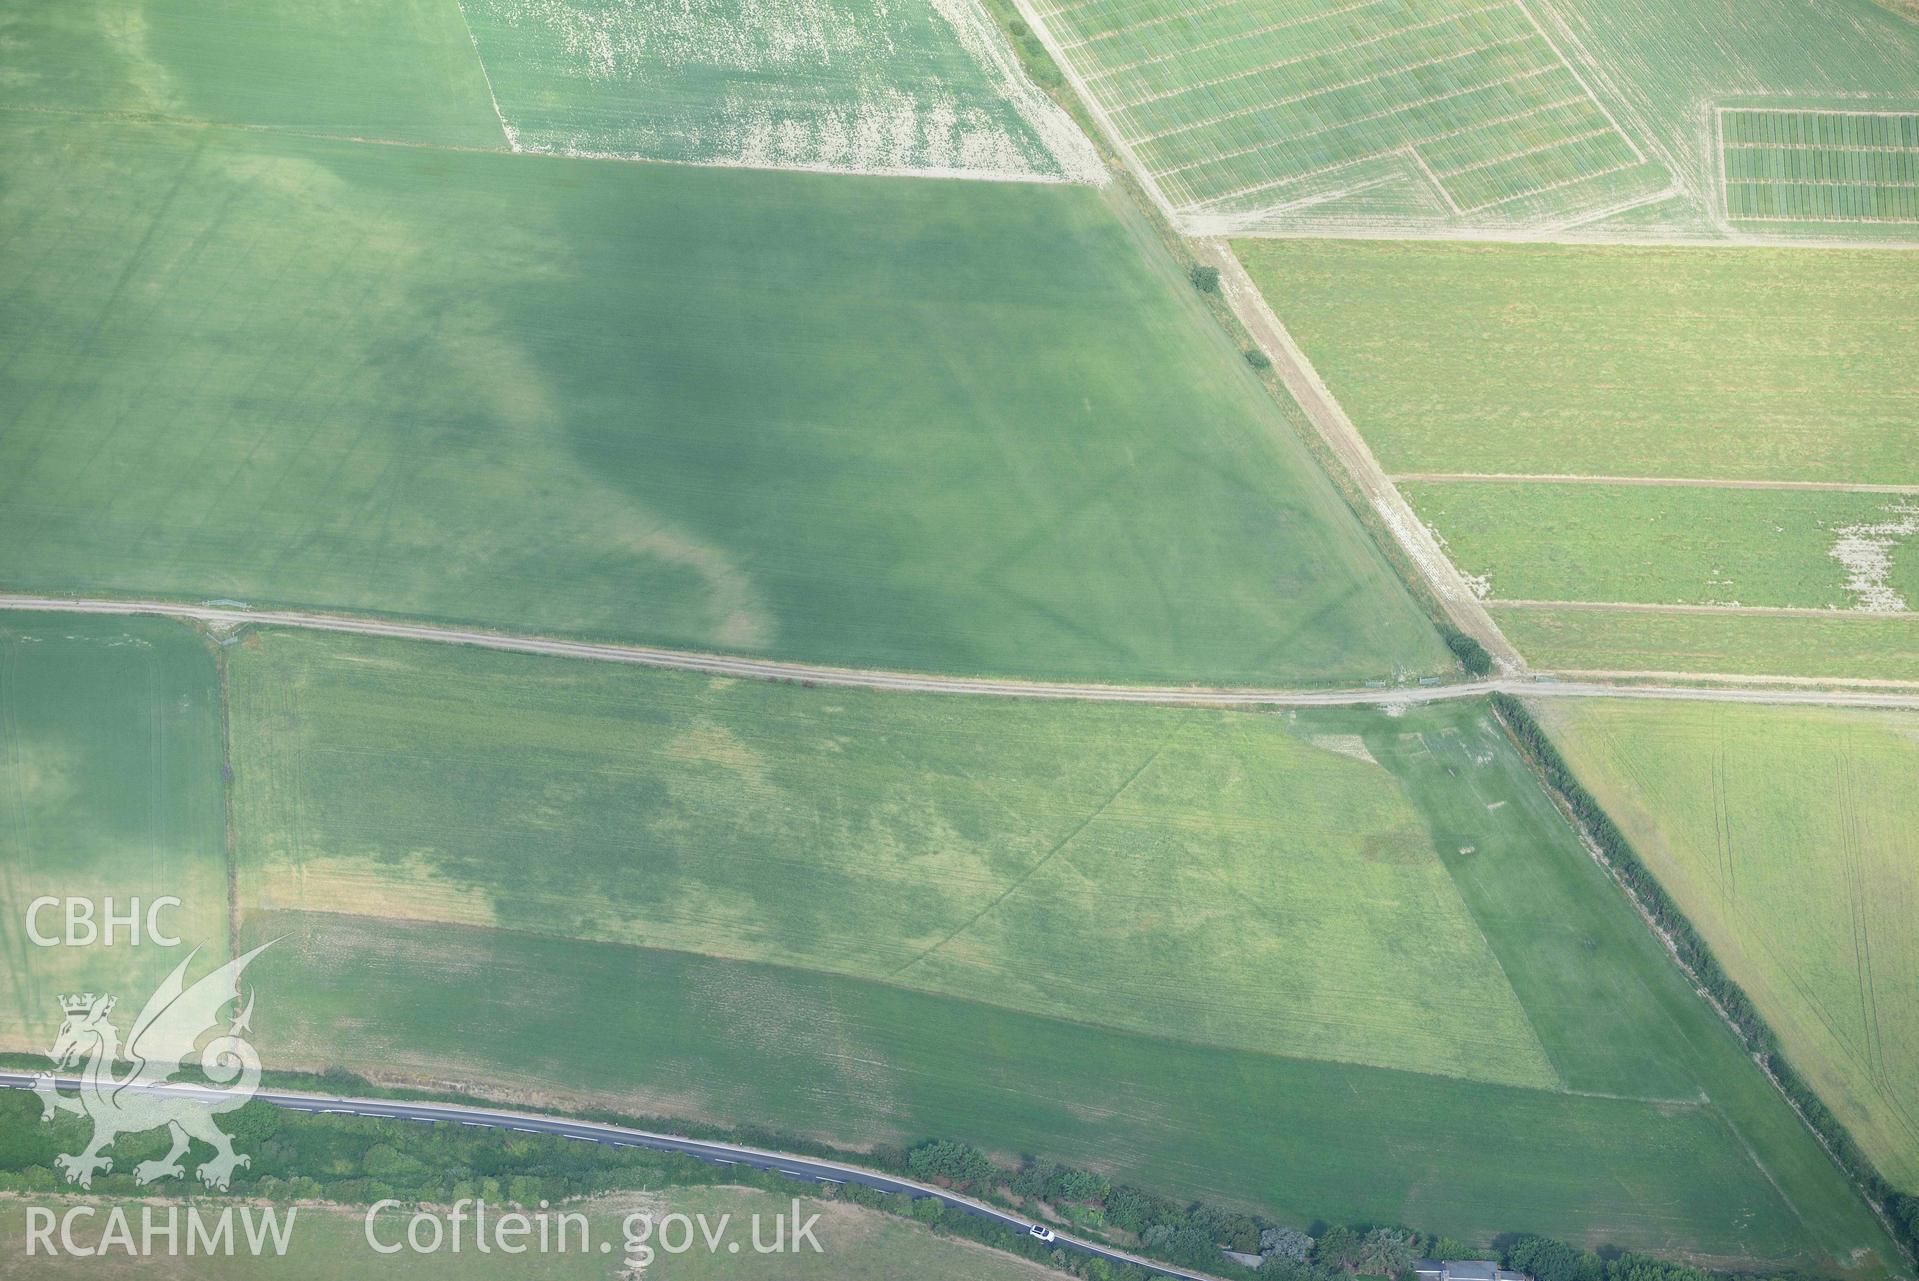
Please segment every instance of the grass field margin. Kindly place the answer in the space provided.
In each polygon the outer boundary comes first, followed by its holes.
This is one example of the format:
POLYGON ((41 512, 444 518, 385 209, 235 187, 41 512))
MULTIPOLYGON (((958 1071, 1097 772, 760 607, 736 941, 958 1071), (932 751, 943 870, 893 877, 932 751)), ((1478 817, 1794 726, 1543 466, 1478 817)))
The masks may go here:
POLYGON ((1578 780, 1522 699, 1507 694, 1492 695, 1493 710, 1520 752, 1543 780, 1551 797, 1595 858, 1609 873, 1677 964, 1749 1051, 1765 1075, 1863 1197, 1892 1238, 1905 1252, 1908 1267, 1919 1261, 1919 1239, 1912 1227, 1919 1224, 1919 1197, 1894 1188, 1785 1056, 1777 1037, 1745 992, 1730 978, 1700 934, 1637 853, 1620 828, 1578 780))

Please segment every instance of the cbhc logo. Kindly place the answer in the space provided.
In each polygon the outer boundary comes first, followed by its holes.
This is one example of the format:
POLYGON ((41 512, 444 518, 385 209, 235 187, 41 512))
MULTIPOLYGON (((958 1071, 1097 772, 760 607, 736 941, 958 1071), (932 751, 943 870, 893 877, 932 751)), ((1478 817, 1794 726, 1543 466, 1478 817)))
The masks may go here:
POLYGON ((98 913, 93 900, 79 897, 42 896, 33 900, 27 910, 26 923, 28 938, 39 947, 115 945, 117 931, 124 929, 127 943, 137 947, 141 942, 144 923, 146 940, 164 947, 178 946, 181 939, 162 930, 160 915, 163 909, 181 906, 181 899, 173 896, 163 896, 152 900, 142 913, 142 900, 136 896, 129 900, 124 913, 116 912, 115 899, 110 896, 101 901, 98 913), (41 914, 53 908, 64 908, 52 920, 54 929, 64 922, 64 934, 42 933, 41 914))

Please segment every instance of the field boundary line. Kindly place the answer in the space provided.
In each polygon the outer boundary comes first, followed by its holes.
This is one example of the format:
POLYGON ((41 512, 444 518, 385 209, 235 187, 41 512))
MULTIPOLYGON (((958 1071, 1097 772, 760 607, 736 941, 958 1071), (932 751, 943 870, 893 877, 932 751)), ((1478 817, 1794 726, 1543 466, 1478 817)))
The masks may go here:
MULTIPOLYGON (((1772 686, 1796 688, 1823 688, 1833 686, 1894 692, 1909 690, 1919 691, 1919 680, 1897 678, 1827 677, 1769 674, 1740 674, 1676 671, 1653 669, 1599 669, 1561 668, 1552 670, 1552 676, 1576 681, 1687 681, 1710 685, 1749 686, 1772 686)), ((1535 684, 1525 691, 1529 696, 1541 691, 1535 684)))
POLYGON ((1755 606, 1728 604, 1620 602, 1510 598, 1486 598, 1486 605, 1531 610, 1614 611, 1621 612, 1685 614, 1731 614, 1761 616, 1860 618, 1891 620, 1919 620, 1919 611, 1872 610, 1829 607, 1755 606))
POLYGON ((1744 489, 1765 489, 1892 494, 1896 495, 1919 494, 1919 481, 1909 484, 1725 478, 1643 477, 1579 474, 1529 473, 1418 472, 1393 473, 1390 478, 1396 483, 1460 483, 1567 484, 1744 489))
MULTIPOLYGON (((1113 28, 1077 41, 1061 44, 1064 49, 1081 48, 1101 40, 1109 39, 1183 18, 1191 18, 1244 3, 1248 0, 1216 0, 1214 2, 1113 28)), ((1343 7, 1329 10, 1264 30, 1270 30, 1307 25, 1358 10, 1377 6, 1386 0, 1359 0, 1343 7)))
MULTIPOLYGON (((1549 74, 1558 68, 1542 67, 1497 81, 1454 90, 1307 131, 1267 140, 1160 171, 1161 177, 1179 174, 1224 160, 1233 159, 1376 120, 1388 118, 1409 111, 1549 74)), ((1192 207, 1199 211, 1238 197, 1393 155, 1400 148, 1388 148, 1337 164, 1261 182, 1199 202, 1192 207)), ((1401 147, 1415 147, 1450 138, 1491 124, 1504 124, 1547 109, 1585 101, 1584 97, 1560 100, 1505 117, 1483 121, 1408 142, 1401 147)))
MULTIPOLYGON (((1338 14, 1375 5, 1383 0, 1366 0, 1366 2, 1343 9, 1323 12, 1307 17, 1272 23, 1228 36, 1222 36, 1134 62, 1103 69, 1086 77, 1089 82, 1190 54, 1204 51, 1241 40, 1254 38, 1323 21, 1338 14)), ((1162 21, 1225 6, 1215 5, 1155 20, 1162 21)), ((1117 34, 1130 28, 1121 28, 1107 34, 1117 34)))
POLYGON ((1613 131, 1605 126, 1530 147, 1520 151, 1501 155, 1447 171, 1439 175, 1445 179, 1475 172, 1511 161, 1573 145, 1593 138, 1606 136, 1613 131))
POLYGON ((1396 172, 1369 179, 1351 186, 1320 191, 1277 204, 1265 207, 1260 212, 1261 216, 1268 216, 1310 208, 1342 199, 1377 187, 1404 180, 1406 175, 1396 172))
POLYGON ((464 7, 464 0, 455 0, 464 27, 467 33, 494 112, 510 151, 517 153, 521 151, 516 132, 506 121, 498 101, 486 62, 464 7))
POLYGON ((1184 223, 1161 183, 1141 160, 1132 141, 1126 137, 1072 60, 1066 54, 1050 24, 1038 14, 1033 0, 1012 0, 1015 10, 1020 14, 1060 71, 1086 111, 1112 144, 1122 163, 1140 184, 1149 199, 1176 231, 1183 229, 1184 223))
MULTIPOLYGON (((1730 221, 1739 222, 1799 224, 1865 224, 1894 226, 1919 225, 1919 217, 1911 218, 1875 216, 1857 216, 1849 217, 1801 215, 1796 216, 1762 215, 1730 215, 1730 221)), ((1856 187, 1861 184, 1847 183, 1835 183, 1830 185, 1844 187, 1856 187)), ((1892 248, 1901 246, 1888 245, 1883 247, 1892 248)))
MULTIPOLYGON (((1504 7, 1502 3, 1492 3, 1473 9, 1466 9, 1444 18, 1395 29, 1325 51, 1302 54, 1234 72, 1214 79, 1189 83, 1115 108, 1123 111, 1259 75, 1286 67, 1342 55, 1354 49, 1364 48, 1400 36, 1431 29, 1504 7)), ((1194 51, 1182 48, 1175 56, 1194 51)))
POLYGON ((1730 188, 1728 176, 1725 123, 1725 109, 1714 106, 1714 126, 1716 150, 1716 166, 1719 183, 1720 206, 1723 217, 1723 225, 1730 227, 1733 220, 1730 205, 1730 188))
POLYGON ((1886 118, 1906 118, 1919 116, 1919 108, 1903 110, 1866 110, 1814 107, 1791 107, 1785 106, 1763 107, 1721 107, 1714 108, 1721 114, 1765 114, 1820 115, 1886 118))
POLYGON ((1409 158, 1424 175, 1432 187, 1443 200, 1453 214, 1458 215, 1464 212, 1441 178, 1419 152, 1416 145, 1407 145, 1400 153, 1409 158))
POLYGON ((1553 224, 1554 231, 1563 231, 1600 221, 1648 205, 1662 202, 1685 194, 1684 190, 1676 184, 1670 184, 1664 189, 1573 217, 1553 224))
POLYGON ((1589 172, 1570 178, 1512 194, 1465 209, 1463 213, 1473 213, 1515 201, 1537 196, 1638 167, 1646 162, 1642 159, 1589 172))
MULTIPOLYGON (((1044 700, 1112 702, 1215 709, 1320 706, 1401 706, 1476 698, 1492 693, 1571 697, 1614 697, 1903 708, 1919 711, 1919 696, 1848 689, 1709 688, 1563 681, 1514 675, 1437 684, 1310 689, 1265 687, 1146 686, 983 678, 837 667, 622 644, 572 640, 333 613, 227 607, 164 600, 55 597, 0 593, 0 612, 167 617, 228 629, 253 625, 465 646, 509 652, 622 663, 735 678, 903 692, 979 695, 1044 700)), ((1769 677, 1730 677, 1763 686, 1769 677)), ((1511 648, 1495 628, 1492 635, 1506 653, 1511 648)), ((1858 684, 1843 678, 1830 678, 1829 685, 1858 684)))
MULTIPOLYGON (((1716 235, 1699 231, 1676 232, 1670 235, 1585 233, 1567 234, 1589 220, 1585 214, 1571 221, 1520 227, 1477 225, 1464 226, 1420 225, 1403 221, 1355 222, 1309 227, 1260 225, 1255 214, 1235 219, 1194 206, 1181 214, 1179 226, 1190 236, 1228 236, 1236 238, 1282 240, 1378 240, 1690 249, 1724 251, 1762 249, 1821 251, 1840 249, 1909 252, 1919 249, 1919 237, 1898 236, 1879 239, 1839 235, 1797 236, 1748 232, 1729 226, 1716 235)), ((1597 212, 1596 219, 1685 193, 1674 184, 1663 191, 1597 212)))
POLYGON ((1523 672, 1525 660, 1506 638, 1437 541, 1381 467, 1368 445, 1225 240, 1195 241, 1199 257, 1220 269, 1222 289, 1231 307, 1273 361, 1280 380, 1348 473, 1356 486, 1434 592, 1440 606, 1452 623, 1484 646, 1503 672, 1523 672))
MULTIPOLYGON (((1729 180, 1733 185, 1766 187, 1787 186, 1814 186, 1844 188, 1868 188, 1874 190, 1906 190, 1919 188, 1919 182, 1889 182, 1852 179, 1797 178, 1737 178, 1729 180)), ((1919 155, 1919 149, 1908 154, 1919 155)))
POLYGON ((1378 83, 1428 68, 1473 57, 1530 41, 1533 36, 1521 35, 1512 38, 1456 51, 1420 62, 1408 64, 1355 79, 1315 88, 1305 93, 1251 105, 1136 138, 1136 142, 1149 142, 1252 114, 1298 103, 1349 89, 1378 83))
POLYGON ((1188 722, 1182 720, 1165 736, 1142 763, 1129 774, 1118 787, 1029 866, 1012 879, 998 895, 937 942, 927 947, 887 975, 888 981, 896 980, 953 942, 995 911, 1036 876, 1039 872, 1097 821, 1150 769, 1157 763, 1166 750, 1183 732, 1188 722))
POLYGON ((1645 163, 1646 157, 1634 138, 1623 128, 1610 109, 1581 74, 1578 68, 1553 39, 1524 0, 1512 0, 1513 4, 1520 10, 1597 108, 1607 119, 1633 152, 1637 163, 1645 163))
POLYGON ((1723 145, 1729 150, 1812 150, 1851 153, 1919 154, 1919 146, 1892 146, 1836 144, 1755 142, 1735 142, 1723 145))
MULTIPOLYGON (((1390 117, 1411 110, 1547 74, 1555 69, 1548 67, 1526 72, 1508 79, 1448 92, 1306 131, 1289 134, 1284 138, 1270 139, 1232 151, 1221 152, 1198 161, 1187 162, 1161 171, 1165 175, 1179 174, 1224 160, 1233 159, 1277 146, 1390 117)), ((1453 137, 1488 125, 1509 123, 1546 109, 1585 101, 1581 98, 1570 98, 1533 108, 1508 116, 1482 121, 1411 141, 1403 145, 1416 146, 1453 137)), ((1269 182, 1209 199, 1211 203, 1269 186, 1360 163, 1394 153, 1391 148, 1317 170, 1309 170, 1278 182, 1269 182)))

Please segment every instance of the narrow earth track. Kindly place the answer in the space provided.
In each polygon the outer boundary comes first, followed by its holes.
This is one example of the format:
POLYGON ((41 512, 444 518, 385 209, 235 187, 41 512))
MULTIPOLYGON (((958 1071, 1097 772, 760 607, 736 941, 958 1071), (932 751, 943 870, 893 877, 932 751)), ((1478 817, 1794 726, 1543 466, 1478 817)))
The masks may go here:
POLYGON ((1509 677, 1431 685, 1321 689, 1085 684, 965 677, 836 667, 619 644, 578 641, 316 612, 263 610, 151 600, 73 599, 0 593, 0 610, 102 615, 171 617, 225 629, 255 625, 460 645, 503 651, 619 663, 745 679, 902 692, 1220 708, 1255 707, 1376 706, 1389 708, 1478 697, 1493 691, 1537 697, 1596 697, 1919 709, 1919 694, 1870 689, 1852 690, 1763 687, 1710 688, 1586 680, 1509 677))
POLYGON ((1899 495, 1919 493, 1919 484, 1890 484, 1800 480, 1595 475, 1590 474, 1435 472, 1394 473, 1389 479, 1396 483, 1466 483, 1569 484, 1604 486, 1623 486, 1864 493, 1899 495))

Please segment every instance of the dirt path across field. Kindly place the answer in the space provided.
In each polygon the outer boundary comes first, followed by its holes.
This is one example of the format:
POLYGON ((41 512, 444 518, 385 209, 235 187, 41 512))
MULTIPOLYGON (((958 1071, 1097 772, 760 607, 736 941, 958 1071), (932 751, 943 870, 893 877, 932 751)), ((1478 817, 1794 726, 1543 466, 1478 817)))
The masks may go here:
POLYGON ((1737 615, 1889 619, 1919 619, 1919 611, 1903 611, 1842 608, 1750 606, 1730 604, 1669 604, 1638 602, 1603 602, 1587 601, 1489 598, 1486 603, 1492 606, 1522 609, 1714 615, 1737 615))
POLYGON ((1524 670, 1524 660, 1501 632, 1466 581, 1378 463, 1371 450, 1223 239, 1193 241, 1197 257, 1220 270, 1221 290, 1237 315, 1273 362, 1275 371, 1372 507, 1419 570, 1455 627, 1478 640, 1505 673, 1524 670))
POLYGON ((1629 678, 1618 683, 1510 676, 1445 683, 1353 688, 1273 688, 1083 684, 848 668, 625 644, 582 641, 327 612, 255 609, 242 606, 157 600, 47 597, 0 593, 0 611, 157 616, 187 620, 228 633, 247 626, 281 627, 444 644, 814 686, 936 694, 1127 703, 1212 709, 1335 706, 1367 706, 1393 709, 1501 692, 1539 697, 1598 697, 1919 709, 1919 695, 1873 689, 1784 687, 1758 682, 1743 688, 1645 684, 1629 678))
POLYGON ((1543 474, 1442 472, 1412 472, 1394 474, 1389 478, 1395 483, 1431 483, 1476 482, 1686 487, 1763 490, 1788 490, 1890 494, 1895 495, 1919 494, 1919 484, 1883 484, 1788 480, 1543 474))

